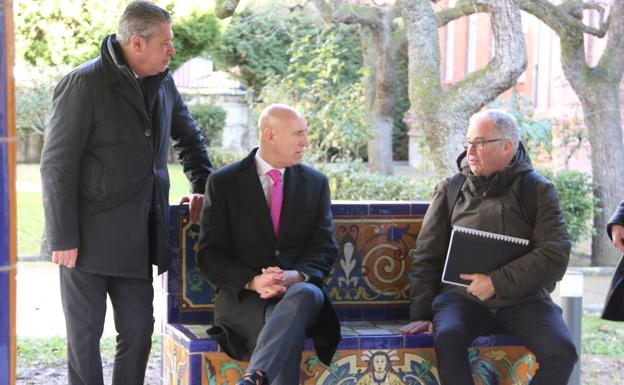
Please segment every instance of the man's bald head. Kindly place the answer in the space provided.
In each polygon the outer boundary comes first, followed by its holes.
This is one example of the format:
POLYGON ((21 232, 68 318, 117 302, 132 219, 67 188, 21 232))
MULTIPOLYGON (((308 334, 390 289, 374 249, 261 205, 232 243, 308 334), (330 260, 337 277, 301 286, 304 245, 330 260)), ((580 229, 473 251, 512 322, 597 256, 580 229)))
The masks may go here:
POLYGON ((260 154, 262 158, 274 167, 279 168, 290 167, 300 163, 304 150, 309 144, 307 136, 307 123, 303 116, 296 110, 288 105, 280 104, 271 104, 262 111, 258 122, 260 134, 260 154))
POLYGON ((259 118, 258 122, 258 126, 261 132, 276 121, 292 119, 304 119, 302 115, 298 111, 291 107, 287 105, 283 104, 271 104, 263 110, 259 118))

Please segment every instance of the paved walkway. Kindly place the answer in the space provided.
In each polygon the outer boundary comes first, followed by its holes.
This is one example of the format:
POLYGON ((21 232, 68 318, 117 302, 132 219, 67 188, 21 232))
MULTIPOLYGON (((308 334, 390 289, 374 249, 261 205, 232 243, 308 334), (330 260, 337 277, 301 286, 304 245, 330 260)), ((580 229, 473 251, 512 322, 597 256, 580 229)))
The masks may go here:
MULTIPOLYGON (((49 262, 19 262, 17 270, 17 295, 16 313, 17 323, 16 332, 19 337, 39 337, 62 336, 66 335, 64 318, 60 299, 59 274, 57 266, 49 262)), ((154 277, 154 288, 155 332, 159 334, 164 300, 162 293, 161 277, 154 277)), ((104 335, 116 336, 114 327, 112 307, 109 300, 108 304, 104 331, 104 335)))
MULTIPOLYGON (((18 266, 17 279, 17 335, 21 337, 37 337, 62 336, 66 334, 63 314, 60 301, 58 267, 49 262, 19 262, 18 266)), ((598 312, 602 309, 613 269, 609 268, 580 268, 584 273, 583 307, 586 311, 598 312)), ((161 277, 156 277, 154 281, 155 297, 154 301, 155 317, 156 321, 155 330, 159 332, 161 319, 164 311, 164 299, 162 293, 161 277)), ((109 303, 104 332, 105 335, 116 335, 114 327, 111 307, 109 303)), ((558 288, 553 294, 553 298, 557 303, 559 299, 558 288)))

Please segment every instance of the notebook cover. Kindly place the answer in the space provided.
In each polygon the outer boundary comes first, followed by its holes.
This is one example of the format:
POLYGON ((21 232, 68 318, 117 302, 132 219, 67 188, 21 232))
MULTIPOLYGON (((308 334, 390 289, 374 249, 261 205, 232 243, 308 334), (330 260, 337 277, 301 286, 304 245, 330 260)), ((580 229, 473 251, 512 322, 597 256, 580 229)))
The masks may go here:
POLYGON ((460 279, 459 275, 464 273, 468 274, 475 273, 488 273, 501 267, 519 257, 528 253, 531 249, 529 240, 478 230, 455 226, 452 231, 441 282, 463 286, 468 286, 471 282, 460 279))

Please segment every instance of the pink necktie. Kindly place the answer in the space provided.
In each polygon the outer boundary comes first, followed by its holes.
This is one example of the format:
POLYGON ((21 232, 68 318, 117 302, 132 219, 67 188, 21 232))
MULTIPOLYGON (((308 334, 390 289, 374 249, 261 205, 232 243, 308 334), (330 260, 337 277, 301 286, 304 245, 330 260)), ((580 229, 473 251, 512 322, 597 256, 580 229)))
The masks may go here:
POLYGON ((279 231, 281 209, 283 200, 283 193, 282 176, 279 170, 273 169, 267 173, 273 181, 273 185, 270 191, 271 207, 270 209, 271 217, 275 234, 277 235, 279 231))

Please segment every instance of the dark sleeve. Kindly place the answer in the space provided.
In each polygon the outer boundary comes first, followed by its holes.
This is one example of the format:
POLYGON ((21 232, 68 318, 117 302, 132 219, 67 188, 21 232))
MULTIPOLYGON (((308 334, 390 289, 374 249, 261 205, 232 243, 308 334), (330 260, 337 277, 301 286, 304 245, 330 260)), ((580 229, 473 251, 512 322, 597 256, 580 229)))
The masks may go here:
POLYGON ((198 263, 206 278, 218 287, 229 291, 236 296, 244 287, 258 272, 238 260, 232 255, 230 226, 228 214, 228 203, 225 196, 225 189, 219 183, 212 173, 208 180, 204 197, 203 207, 200 220, 200 234, 198 244, 198 263))
POLYGON ((94 109, 92 95, 86 78, 76 73, 70 73, 61 80, 54 90, 52 112, 46 132, 45 144, 42 152, 41 167, 43 202, 46 226, 46 241, 52 251, 73 249, 78 248, 80 243, 78 190, 81 159, 85 147, 94 121, 94 109))
POLYGON ((309 280, 315 284, 320 285, 322 281, 329 273, 337 257, 338 250, 331 211, 331 204, 328 178, 322 174, 322 185, 318 199, 318 208, 309 240, 307 246, 293 269, 301 272, 309 276, 309 280))
POLYGON ((416 246, 412 254, 412 260, 409 273, 410 289, 410 321, 423 320, 432 320, 431 306, 434 298, 440 291, 442 271, 446 254, 450 227, 448 210, 446 206, 446 197, 448 185, 448 179, 437 184, 432 200, 424 217, 422 226, 417 239, 416 246))
POLYGON ((207 179, 211 171, 212 166, 209 160, 203 136, 193 120, 187 107, 173 84, 175 102, 172 117, 171 137, 174 141, 173 146, 182 165, 185 174, 189 180, 191 185, 191 193, 198 193, 203 194, 207 179))
POLYGON ((609 222, 607 226, 607 232, 610 238, 612 238, 611 231, 611 227, 614 225, 619 225, 624 226, 624 201, 623 201, 621 202, 620 202, 619 206, 614 213, 609 222))
POLYGON ((495 289, 497 298, 516 298, 524 296, 546 287, 554 287, 554 284, 562 278, 567 268, 571 247, 571 243, 566 229, 564 216, 559 203, 558 193, 552 183, 548 182, 539 184, 537 189, 538 197, 535 224, 532 239, 533 247, 532 251, 489 274, 495 289))

